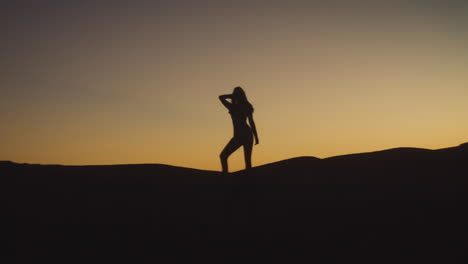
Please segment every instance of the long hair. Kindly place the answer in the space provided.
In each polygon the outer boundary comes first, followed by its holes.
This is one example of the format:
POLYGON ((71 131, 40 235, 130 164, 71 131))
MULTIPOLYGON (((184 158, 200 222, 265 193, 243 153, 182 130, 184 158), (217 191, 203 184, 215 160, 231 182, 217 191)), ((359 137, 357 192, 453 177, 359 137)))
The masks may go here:
POLYGON ((235 87, 233 92, 234 98, 234 104, 236 104, 242 112, 247 113, 245 114, 252 113, 253 113, 254 109, 252 105, 248 100, 245 91, 240 87, 235 87))

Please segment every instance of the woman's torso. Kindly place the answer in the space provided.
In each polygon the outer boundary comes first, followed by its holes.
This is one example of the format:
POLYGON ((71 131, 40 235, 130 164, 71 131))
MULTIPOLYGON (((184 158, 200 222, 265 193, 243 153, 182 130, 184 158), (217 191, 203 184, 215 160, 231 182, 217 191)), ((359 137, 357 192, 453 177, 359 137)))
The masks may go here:
POLYGON ((236 105, 235 105, 230 109, 230 114, 232 119, 234 131, 234 136, 250 136, 252 133, 251 129, 247 123, 247 117, 252 113, 249 113, 248 109, 243 109, 243 108, 236 105))

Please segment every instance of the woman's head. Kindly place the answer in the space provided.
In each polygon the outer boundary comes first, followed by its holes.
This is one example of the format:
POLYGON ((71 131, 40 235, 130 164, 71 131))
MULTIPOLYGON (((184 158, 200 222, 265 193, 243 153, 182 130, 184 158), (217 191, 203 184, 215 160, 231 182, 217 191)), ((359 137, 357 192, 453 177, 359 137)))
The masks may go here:
POLYGON ((245 94, 244 90, 240 87, 235 87, 233 91, 234 101, 235 99, 236 103, 246 102, 247 100, 246 94, 245 94))
POLYGON ((249 110, 253 111, 253 107, 252 106, 249 102, 247 98, 244 90, 240 87, 235 87, 233 91, 233 103, 236 104, 240 104, 247 107, 249 110))

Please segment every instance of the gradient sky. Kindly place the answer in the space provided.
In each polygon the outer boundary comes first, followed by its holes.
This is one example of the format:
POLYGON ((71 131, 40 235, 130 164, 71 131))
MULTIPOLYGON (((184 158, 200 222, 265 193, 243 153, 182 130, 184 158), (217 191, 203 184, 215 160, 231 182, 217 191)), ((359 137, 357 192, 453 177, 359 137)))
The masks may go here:
MULTIPOLYGON (((229 114, 218 101, 217 95, 231 93, 234 86, 242 86, 255 109, 254 115, 261 143, 254 148, 253 163, 258 165, 303 155, 320 157, 406 146, 432 148, 454 146, 468 141, 468 10, 462 1, 259 1, 136 1, 43 1, 3 1, 0 13, 1 30, 0 159, 31 163, 80 164, 158 163, 212 170, 220 169, 218 154, 233 134, 229 114)), ((243 169, 242 150, 230 157, 230 169, 243 169)))

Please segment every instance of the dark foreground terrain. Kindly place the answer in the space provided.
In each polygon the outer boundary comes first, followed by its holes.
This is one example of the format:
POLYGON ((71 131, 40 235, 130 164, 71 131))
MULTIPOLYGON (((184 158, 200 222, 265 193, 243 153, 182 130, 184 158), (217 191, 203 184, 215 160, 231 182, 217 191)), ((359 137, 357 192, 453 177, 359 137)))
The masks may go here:
POLYGON ((117 262, 134 263, 189 263, 194 261, 225 263, 298 263, 362 262, 383 263, 468 263, 468 143, 456 147, 437 150, 402 148, 322 159, 303 157, 282 161, 227 175, 214 172, 159 165, 69 166, 17 164, 9 162, 0 162, 0 172, 4 227, 3 238, 6 242, 13 261, 17 263, 109 263, 117 262))

